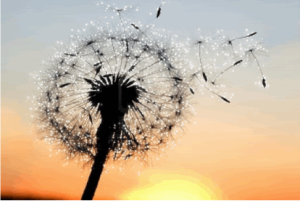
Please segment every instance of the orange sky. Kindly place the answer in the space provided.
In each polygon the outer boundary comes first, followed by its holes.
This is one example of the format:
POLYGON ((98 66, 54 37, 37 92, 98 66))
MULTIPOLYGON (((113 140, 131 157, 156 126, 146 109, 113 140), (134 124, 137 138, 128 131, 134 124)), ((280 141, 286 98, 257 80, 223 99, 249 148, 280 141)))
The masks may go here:
MULTIPOLYGON (((95 198, 102 199, 156 199, 160 198, 171 199, 300 199, 299 185, 300 177, 300 167, 299 108, 299 97, 289 94, 291 92, 279 90, 296 81, 293 79, 287 80, 283 83, 277 81, 282 60, 288 59, 295 70, 299 59, 295 53, 300 50, 300 43, 289 43, 280 52, 276 48, 272 50, 273 60, 269 65, 273 64, 273 70, 268 72, 270 79, 270 89, 264 91, 253 85, 246 85, 247 92, 241 87, 232 89, 237 93, 232 104, 227 104, 210 98, 208 94, 196 96, 196 114, 187 125, 179 143, 174 149, 166 151, 167 156, 163 157, 146 167, 141 168, 141 175, 129 164, 122 172, 111 169, 102 176, 95 198)), ((33 131, 28 119, 22 115, 28 112, 18 101, 5 98, 2 99, 1 126, 1 190, 3 194, 24 194, 44 197, 48 196, 65 199, 79 199, 87 181, 88 170, 81 171, 81 166, 72 164, 63 167, 64 162, 59 154, 49 157, 51 147, 40 141, 36 142, 36 135, 33 131)))
MULTIPOLYGON (((197 114, 190 118, 190 122, 186 126, 178 144, 172 149, 166 150, 166 156, 152 162, 146 167, 139 167, 132 163, 128 164, 122 172, 115 170, 121 164, 115 164, 115 168, 102 175, 95 197, 97 199, 261 199, 300 199, 300 81, 299 77, 300 73, 300 41, 289 35, 295 32, 283 29, 279 32, 272 31, 275 25, 268 21, 255 21, 253 14, 246 24, 259 29, 270 38, 272 46, 269 50, 269 57, 264 60, 264 69, 270 88, 263 89, 254 84, 258 76, 258 70, 251 67, 239 69, 222 77, 229 91, 236 94, 229 104, 210 98, 211 94, 195 95, 194 100, 197 114), (285 38, 278 42, 275 38, 285 34, 285 38)), ((47 12, 48 17, 57 10, 58 17, 48 18, 50 24, 41 22, 23 27, 22 19, 37 19, 36 15, 25 1, 19 1, 23 3, 10 13, 6 13, 5 30, 5 45, 2 45, 1 84, 1 196, 32 196, 40 198, 80 199, 89 175, 89 169, 82 170, 82 166, 70 162, 67 166, 61 155, 51 155, 50 147, 41 141, 36 141, 37 137, 28 114, 30 105, 24 97, 32 95, 35 88, 28 77, 29 73, 40 69, 40 63, 48 54, 53 41, 69 36, 71 26, 81 27, 81 19, 87 21, 82 14, 77 16, 76 8, 65 13, 69 5, 53 7, 41 5, 41 12, 47 12), (65 35, 54 31, 58 26, 65 35), (76 19, 80 22, 72 24, 76 19)), ((188 12, 176 23, 186 23, 191 15, 200 16, 201 12, 194 10, 193 5, 188 5, 190 10, 182 11, 183 2, 175 1, 169 8, 170 15, 163 13, 167 18, 162 18, 163 27, 172 25, 171 21, 181 12, 188 12)), ((235 11, 226 8, 224 12, 230 20, 238 19, 238 9, 234 7, 235 11)), ((224 6, 220 0, 215 8, 213 4, 205 15, 213 16, 216 8, 222 11, 224 6)), ((267 16, 270 11, 260 10, 254 1, 248 1, 257 11, 257 15, 267 16)), ((295 21, 279 20, 275 22, 283 27, 295 21)), ((276 1, 287 17, 289 13, 289 5, 282 6, 276 1)), ((234 24, 244 29, 244 21, 234 24)), ((228 29, 236 30, 236 28, 228 25, 228 29)), ((224 23, 218 19, 214 22, 224 23)), ((208 4, 213 1, 202 1, 208 4)), ((81 9, 81 1, 77 6, 81 9)), ((85 8, 90 9, 91 3, 85 8)), ((94 16, 99 14, 94 10, 94 16)))

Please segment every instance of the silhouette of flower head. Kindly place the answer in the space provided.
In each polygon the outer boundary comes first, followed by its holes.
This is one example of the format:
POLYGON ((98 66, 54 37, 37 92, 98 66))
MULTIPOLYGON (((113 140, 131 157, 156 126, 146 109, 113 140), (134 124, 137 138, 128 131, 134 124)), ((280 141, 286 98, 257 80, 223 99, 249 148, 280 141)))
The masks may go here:
POLYGON ((166 141, 172 138, 172 134, 184 125, 184 115, 190 108, 188 101, 191 92, 186 82, 185 68, 189 68, 189 64, 184 59, 184 46, 175 42, 174 38, 163 36, 154 31, 142 29, 140 25, 133 25, 128 22, 120 20, 117 24, 102 26, 92 21, 90 29, 72 35, 67 44, 60 45, 53 57, 46 62, 44 70, 36 76, 40 92, 37 98, 36 111, 38 115, 38 127, 41 134, 47 142, 59 145, 68 155, 70 159, 77 157, 85 162, 94 160, 97 150, 107 147, 109 151, 107 156, 113 160, 122 159, 126 160, 135 157, 144 159, 149 151, 156 149, 166 141), (106 125, 106 130, 100 133, 100 125, 106 125))

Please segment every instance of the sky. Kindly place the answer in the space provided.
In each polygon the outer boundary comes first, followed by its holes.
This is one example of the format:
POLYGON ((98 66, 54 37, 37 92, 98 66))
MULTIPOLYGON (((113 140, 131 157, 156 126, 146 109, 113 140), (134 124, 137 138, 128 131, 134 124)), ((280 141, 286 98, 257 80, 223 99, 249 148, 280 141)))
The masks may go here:
MULTIPOLYGON (((156 0, 147 1, 121 0, 112 1, 102 0, 107 4, 114 3, 119 6, 130 5, 137 6, 140 11, 133 16, 144 24, 154 23, 156 28, 162 28, 183 36, 189 35, 198 29, 211 31, 223 29, 229 37, 239 36, 246 29, 257 31, 256 39, 262 42, 268 51, 268 56, 263 59, 265 72, 270 88, 264 89, 254 84, 258 76, 257 71, 245 68, 233 72, 238 79, 226 81, 230 91, 235 94, 229 105, 214 98, 208 93, 196 94, 194 98, 196 114, 191 117, 174 149, 166 150, 167 155, 151 162, 137 171, 134 165, 126 164, 123 171, 116 170, 121 164, 116 163, 114 169, 110 169, 102 175, 95 197, 97 199, 300 199, 299 185, 300 177, 300 76, 300 2, 295 0, 255 0, 251 1, 241 0, 169 0, 163 5, 160 18, 156 20, 155 13, 162 1, 156 0)), ((81 165, 66 162, 61 155, 54 155, 49 151, 50 147, 42 141, 37 141, 37 136, 30 114, 31 102, 26 98, 35 94, 36 88, 30 75, 41 69, 41 62, 50 55, 56 41, 66 41, 71 34, 71 29, 82 29, 86 23, 107 15, 95 5, 101 2, 96 0, 81 1, 77 0, 51 1, 27 0, 1 0, 1 195, 5 196, 65 199, 79 199, 87 181, 89 170, 81 165)))

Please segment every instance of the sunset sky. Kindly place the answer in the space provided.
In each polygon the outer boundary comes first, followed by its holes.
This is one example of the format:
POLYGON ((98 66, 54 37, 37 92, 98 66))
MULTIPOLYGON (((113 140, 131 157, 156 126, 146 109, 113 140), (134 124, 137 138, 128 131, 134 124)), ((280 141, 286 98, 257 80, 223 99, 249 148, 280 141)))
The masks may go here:
MULTIPOLYGON (((154 23, 156 28, 162 28, 183 36, 188 35, 198 29, 213 31, 221 29, 230 37, 240 36, 247 29, 259 32, 255 37, 268 49, 268 56, 263 58, 264 69, 270 88, 264 89, 253 83, 258 81, 259 73, 254 65, 234 71, 233 79, 224 79, 229 91, 235 94, 230 104, 219 101, 208 93, 196 94, 194 98, 196 114, 191 117, 181 136, 175 137, 181 141, 172 149, 166 150, 166 156, 150 161, 148 166, 140 167, 133 163, 125 164, 123 171, 117 170, 123 163, 117 163, 102 176, 94 199, 253 199, 300 199, 300 40, 300 0, 185 0, 169 0, 163 5, 161 17, 156 20, 154 15, 161 2, 160 0, 102 0, 108 4, 114 3, 119 6, 130 5, 138 6, 139 10, 134 17, 145 24, 154 23)), ((89 175, 89 169, 83 168, 81 164, 66 163, 62 155, 55 155, 50 151, 51 147, 42 141, 38 141, 30 115, 31 102, 26 98, 35 94, 36 88, 30 75, 41 69, 41 62, 49 56, 56 41, 66 41, 71 34, 71 29, 82 29, 86 23, 108 15, 94 5, 102 1, 94 0, 53 0, 49 1, 31 0, 1 0, 1 7, 1 163, 1 196, 49 198, 60 199, 80 199, 89 175)))

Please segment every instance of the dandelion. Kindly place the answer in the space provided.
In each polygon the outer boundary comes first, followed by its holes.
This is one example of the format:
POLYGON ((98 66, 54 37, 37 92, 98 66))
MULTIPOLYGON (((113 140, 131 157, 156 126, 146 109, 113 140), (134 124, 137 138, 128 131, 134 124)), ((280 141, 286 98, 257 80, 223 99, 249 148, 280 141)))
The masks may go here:
POLYGON ((36 76, 39 92, 36 101, 35 109, 38 123, 39 134, 50 144, 55 144, 60 150, 64 150, 69 159, 78 159, 86 163, 92 163, 91 171, 82 199, 92 199, 98 184, 105 163, 109 160, 128 160, 138 157, 143 161, 150 152, 156 150, 167 141, 172 139, 172 135, 184 125, 185 115, 190 109, 189 98, 194 92, 188 85, 185 70, 189 67, 189 63, 184 60, 184 46, 177 42, 171 37, 167 37, 151 30, 146 30, 124 19, 120 16, 124 9, 117 9, 116 11, 120 17, 117 23, 113 23, 103 26, 95 22, 82 34, 75 35, 64 45, 60 45, 53 57, 46 62, 44 70, 36 76))
MULTIPOLYGON (((57 150, 62 150, 66 155, 66 159, 73 159, 92 164, 90 175, 81 199, 92 199, 96 189, 105 164, 109 161, 124 161, 140 159, 143 163, 150 154, 157 151, 161 147, 175 144, 168 142, 173 140, 173 135, 179 131, 184 125, 187 115, 191 109, 188 98, 196 92, 191 86, 195 79, 207 90, 224 101, 230 103, 229 98, 220 94, 221 88, 214 84, 218 77, 231 68, 240 64, 244 59, 234 60, 228 56, 226 61, 221 61, 222 66, 231 65, 225 69, 212 80, 210 80, 212 72, 207 72, 207 69, 215 69, 218 64, 219 53, 225 45, 229 45, 235 54, 233 41, 244 39, 256 35, 256 32, 232 39, 220 45, 211 37, 201 37, 191 43, 196 48, 197 62, 198 67, 195 71, 191 62, 185 59, 190 51, 185 43, 179 43, 176 37, 166 35, 154 30, 152 26, 145 26, 123 17, 127 11, 138 9, 130 6, 121 8, 100 3, 102 7, 117 14, 117 20, 103 25, 97 22, 93 22, 81 32, 72 35, 67 43, 59 43, 54 55, 44 63, 44 69, 39 73, 35 75, 39 92, 35 97, 36 101, 34 109, 36 113, 38 131, 40 136, 47 142, 57 146, 57 150), (205 80, 199 79, 200 75, 205 80)), ((254 52, 259 52, 260 48, 256 46, 243 53, 246 61, 255 59, 263 77, 262 83, 265 88, 266 81, 254 52)), ((156 17, 160 16, 162 3, 158 9, 156 17)))

